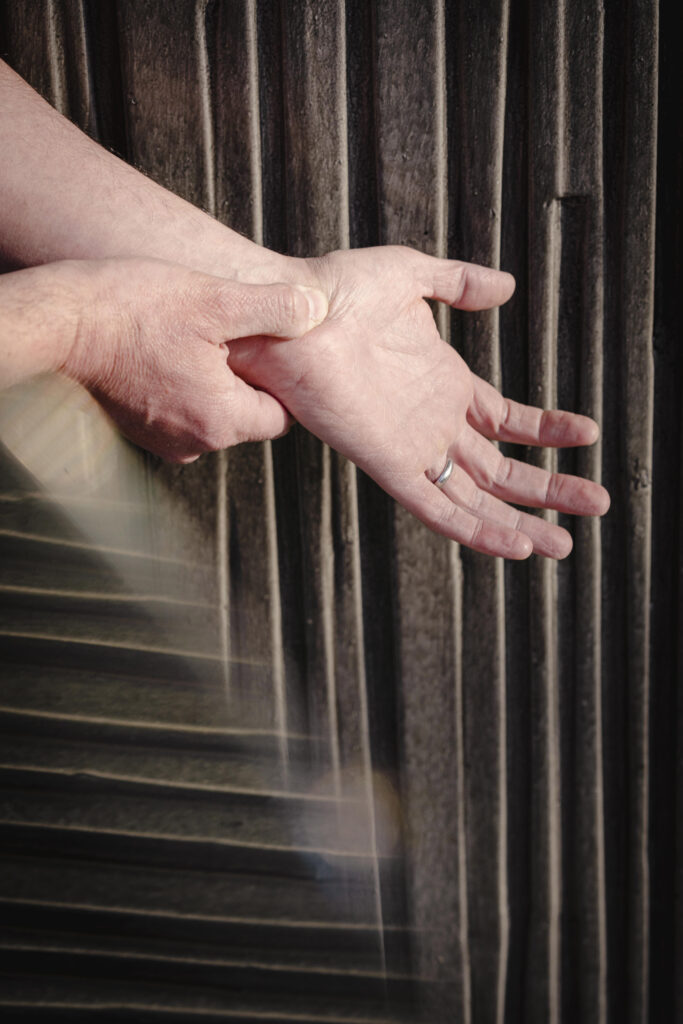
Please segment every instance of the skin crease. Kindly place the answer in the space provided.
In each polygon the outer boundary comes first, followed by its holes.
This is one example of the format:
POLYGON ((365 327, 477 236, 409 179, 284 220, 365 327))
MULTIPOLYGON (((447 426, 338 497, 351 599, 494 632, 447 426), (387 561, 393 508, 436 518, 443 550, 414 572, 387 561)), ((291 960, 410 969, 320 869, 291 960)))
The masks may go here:
POLYGON ((181 462, 243 440, 279 436, 293 418, 354 461, 428 527, 485 553, 523 559, 532 552, 562 558, 572 549, 568 532, 509 503, 586 515, 602 515, 610 505, 606 490, 591 481, 555 474, 502 457, 491 440, 562 447, 595 443, 599 428, 591 419, 568 412, 539 410, 509 402, 471 372, 457 353, 439 337, 426 299, 437 299, 462 310, 490 309, 510 299, 515 283, 509 274, 392 246, 334 253, 312 260, 286 257, 257 246, 149 180, 86 137, 0 62, 0 122, 4 143, 0 171, 0 257, 13 267, 53 265, 52 261, 77 261, 82 273, 71 299, 84 314, 78 318, 80 342, 62 368, 90 389, 129 437, 160 455, 181 462), (283 332, 281 323, 236 320, 250 286, 305 286, 321 291, 330 308, 324 321, 312 329, 283 332), (450 457, 456 469, 442 489, 433 484, 450 457), (216 299, 218 277, 232 288, 232 303, 216 299), (187 276, 200 270, 206 279, 200 287, 187 276))
POLYGON ((288 429, 292 419, 279 401, 262 390, 252 388, 230 370, 226 362, 230 344, 235 337, 265 332, 273 339, 288 339, 305 333, 325 315, 328 306, 323 293, 286 284, 260 285, 240 284, 157 260, 114 259, 82 261, 62 261, 0 276, 0 375, 0 383, 11 384, 40 371, 58 370, 78 381, 93 394, 124 434, 139 445, 174 462, 190 462, 205 451, 213 451, 246 441, 278 436, 288 429))
POLYGON ((571 538, 565 530, 510 507, 504 500, 579 514, 603 514, 610 502, 601 486, 575 477, 556 475, 502 457, 485 437, 527 444, 550 443, 570 446, 594 442, 598 426, 587 418, 508 405, 495 390, 472 375, 461 357, 440 338, 425 298, 442 298, 458 308, 485 308, 505 300, 513 289, 512 278, 483 268, 432 259, 408 249, 385 247, 376 249, 334 253, 310 263, 311 275, 330 296, 328 318, 302 339, 275 346, 266 339, 243 340, 232 346, 229 365, 247 380, 265 387, 285 404, 294 417, 355 462, 428 526, 485 552, 523 558, 531 551, 562 558, 571 550, 571 538), (432 485, 450 455, 457 468, 442 490, 432 485))

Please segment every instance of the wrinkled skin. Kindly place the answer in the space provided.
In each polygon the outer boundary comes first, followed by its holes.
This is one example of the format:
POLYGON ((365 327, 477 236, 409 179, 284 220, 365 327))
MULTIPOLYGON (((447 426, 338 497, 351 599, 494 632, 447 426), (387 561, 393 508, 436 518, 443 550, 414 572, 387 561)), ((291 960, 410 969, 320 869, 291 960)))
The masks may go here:
POLYGON ((597 425, 587 417, 563 412, 545 412, 504 400, 496 390, 472 374, 460 356, 440 338, 425 298, 440 299, 459 309, 474 310, 498 306, 511 296, 515 284, 510 275, 454 261, 437 260, 401 246, 333 253, 307 263, 308 283, 322 289, 329 298, 329 314, 322 324, 301 338, 280 343, 257 337, 232 344, 229 366, 247 381, 277 397, 301 424, 352 460, 429 527, 481 552, 521 559, 533 552, 562 558, 571 550, 571 538, 564 529, 511 507, 507 502, 583 515, 603 514, 609 506, 608 493, 599 485, 577 477, 555 474, 503 457, 489 439, 561 447, 594 443, 598 435, 597 425), (441 488, 434 485, 449 456, 455 463, 455 471, 441 488))
POLYGON ((424 298, 435 298, 467 311, 495 306, 509 299, 514 283, 509 275, 394 247, 333 253, 316 261, 287 258, 254 244, 149 180, 99 147, 57 113, 0 60, 0 116, 5 144, 0 169, 0 255, 9 266, 28 267, 69 259, 87 261, 123 256, 175 261, 165 281, 145 282, 145 272, 124 272, 111 286, 113 317, 98 297, 76 353, 72 374, 85 382, 131 438, 168 458, 186 462, 202 452, 248 439, 274 437, 288 426, 288 409, 302 424, 355 461, 427 525, 479 550, 519 558, 533 550, 561 558, 572 544, 567 532, 512 508, 506 502, 551 508, 578 514, 601 514, 608 508, 608 494, 597 485, 504 460, 488 439, 557 446, 588 444, 597 439, 597 425, 583 416, 530 409, 508 402, 477 378, 437 335, 424 298), (243 287, 311 286, 321 288, 329 300, 329 317, 311 332, 289 331, 290 340, 264 342, 263 335, 288 336, 257 317, 234 322, 235 304, 216 301, 217 284, 193 287, 180 264, 228 280, 238 307, 243 287), (449 456, 458 465, 442 489, 434 485, 449 456))
POLYGON ((281 402, 265 391, 252 388, 227 367, 227 355, 232 339, 264 332, 273 339, 287 339, 304 333, 327 313, 324 296, 318 293, 319 307, 312 316, 307 290, 284 283, 268 285, 242 284, 157 260, 130 258, 54 263, 71 287, 74 308, 80 309, 77 337, 59 368, 88 388, 128 439, 173 462, 191 462, 204 452, 223 449, 240 442, 278 437, 291 425, 291 418, 281 402))

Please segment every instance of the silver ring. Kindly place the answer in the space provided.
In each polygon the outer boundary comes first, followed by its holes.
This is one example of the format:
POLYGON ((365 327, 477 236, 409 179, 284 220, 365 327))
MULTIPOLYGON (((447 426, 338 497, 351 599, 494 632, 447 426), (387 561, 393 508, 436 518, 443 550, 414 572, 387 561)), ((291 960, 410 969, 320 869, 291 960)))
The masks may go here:
POLYGON ((442 487, 450 477, 454 468, 453 460, 449 457, 443 470, 435 481, 435 486, 442 487))

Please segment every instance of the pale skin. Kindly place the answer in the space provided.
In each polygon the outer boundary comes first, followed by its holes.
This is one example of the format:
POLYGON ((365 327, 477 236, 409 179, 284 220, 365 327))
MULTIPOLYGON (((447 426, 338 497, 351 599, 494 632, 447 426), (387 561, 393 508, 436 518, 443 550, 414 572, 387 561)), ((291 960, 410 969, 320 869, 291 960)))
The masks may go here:
POLYGON ((11 385, 41 372, 59 371, 77 380, 93 394, 126 436, 148 450, 171 461, 190 462, 203 452, 282 435, 288 428, 292 419, 280 401, 261 389, 255 389, 227 368, 226 359, 232 339, 267 334, 272 341, 302 336, 325 317, 328 305, 321 291, 282 283, 263 285, 238 283, 162 261, 127 257, 98 260, 64 260, 0 276, 0 387, 11 385))
POLYGON ((510 274, 453 260, 439 260, 399 246, 337 252, 310 261, 288 258, 255 245, 154 183, 96 145, 50 107, 4 65, 0 64, 0 125, 4 142, 0 173, 0 253, 8 267, 34 267, 0 278, 0 309, 8 287, 38 294, 31 322, 16 345, 17 314, 0 313, 0 372, 7 382, 44 369, 60 369, 86 385, 130 438, 157 453, 180 462, 241 441, 280 436, 291 416, 357 464, 427 526, 481 552, 519 559, 534 552, 556 558, 568 555, 572 540, 566 531, 509 503, 588 516, 604 514, 610 501, 601 485, 578 477, 556 474, 501 456, 492 440, 558 447, 592 444, 598 437, 598 424, 583 415, 536 409, 511 402, 471 373, 459 355, 440 338, 426 299, 435 299, 467 311, 501 306, 515 290, 510 274), (434 484, 449 457, 456 469, 442 489, 434 484), (66 324, 49 343, 50 317, 57 320, 66 324), (25 285, 16 282, 29 272, 35 277, 25 285))

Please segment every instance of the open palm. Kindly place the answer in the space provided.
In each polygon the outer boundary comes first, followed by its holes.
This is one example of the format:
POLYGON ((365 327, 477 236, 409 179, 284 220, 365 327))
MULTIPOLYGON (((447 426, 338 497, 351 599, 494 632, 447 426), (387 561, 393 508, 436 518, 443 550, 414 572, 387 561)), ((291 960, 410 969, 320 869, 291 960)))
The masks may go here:
POLYGON ((259 337, 231 344, 230 367, 247 381, 275 395, 306 428, 356 463, 404 506, 434 530, 485 553, 521 559, 534 552, 560 558, 571 550, 571 538, 565 530, 510 506, 507 502, 580 514, 603 514, 610 500, 601 486, 577 477, 555 474, 502 456, 490 439, 537 445, 570 446, 592 443, 598 436, 597 424, 586 417, 563 412, 545 412, 505 400, 495 389, 471 373, 463 359, 439 336, 426 298, 434 298, 464 310, 491 308, 507 300, 515 285, 510 275, 460 262, 435 259, 400 246, 336 252, 308 262, 309 283, 321 288, 330 299, 327 320, 300 339, 275 343, 259 337), (440 487, 435 483, 450 458, 454 471, 440 487))

